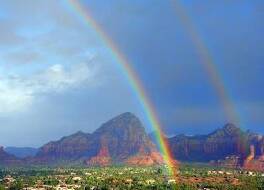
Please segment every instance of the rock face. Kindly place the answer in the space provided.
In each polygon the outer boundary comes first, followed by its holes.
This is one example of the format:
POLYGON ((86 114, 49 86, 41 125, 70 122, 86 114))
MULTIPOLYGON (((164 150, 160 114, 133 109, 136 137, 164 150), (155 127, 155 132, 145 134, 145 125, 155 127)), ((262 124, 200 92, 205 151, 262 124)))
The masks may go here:
POLYGON ((130 113, 125 113, 111 120, 104 124, 97 130, 93 134, 96 138, 100 147, 107 147, 111 157, 115 158, 116 161, 122 161, 128 158, 137 154, 148 154, 156 150, 155 145, 151 142, 144 129, 141 123, 137 117, 130 113))
POLYGON ((216 163, 218 165, 232 168, 236 167, 237 168, 242 168, 247 170, 264 171, 264 163, 263 154, 259 155, 256 155, 256 146, 253 144, 251 144, 250 147, 250 152, 246 158, 244 159, 239 158, 241 157, 236 156, 226 157, 225 160, 221 160, 216 163))
POLYGON ((183 135, 179 135, 172 138, 168 140, 172 150, 173 154, 177 159, 185 161, 206 162, 213 160, 223 159, 228 156, 233 155, 238 155, 244 158, 247 153, 247 142, 248 144, 247 136, 244 132, 235 126, 231 124, 227 124, 222 128, 215 131, 207 135, 187 136, 183 135))
POLYGON ((92 134, 88 134, 81 132, 63 138, 58 141, 51 142, 43 146, 32 161, 33 163, 54 164, 62 162, 83 162, 89 165, 105 166, 113 164, 133 164, 137 163, 149 165, 164 163, 160 155, 155 146, 149 138, 144 129, 143 125, 137 117, 131 113, 124 113, 105 123, 92 134))
MULTIPOLYGON (((243 167, 248 170, 253 170, 264 171, 264 155, 262 147, 260 150, 260 154, 258 156, 256 153, 256 147, 258 146, 251 144, 250 147, 250 153, 246 159, 245 160, 243 164, 243 167)), ((263 141, 263 140, 264 139, 260 140, 263 141)))
POLYGON ((251 160, 251 161, 244 164, 243 168, 247 170, 263 171, 264 171, 264 160, 260 159, 253 159, 255 160, 251 160))
POLYGON ((99 151, 97 155, 95 156, 94 156, 88 160, 86 160, 86 164, 90 166, 110 166, 112 163, 112 159, 109 153, 108 147, 104 145, 103 144, 99 151))
POLYGON ((94 154, 96 150, 96 148, 90 138, 91 135, 82 132, 78 132, 74 134, 63 138, 57 141, 50 142, 40 148, 39 151, 34 158, 29 161, 33 163, 34 164, 54 164, 64 162, 72 162, 77 160, 83 157, 88 157, 94 154))
POLYGON ((151 165, 164 163, 161 156, 154 156, 156 154, 160 155, 157 150, 155 146, 151 141, 147 135, 142 124, 139 119, 130 113, 125 113, 120 115, 104 124, 97 130, 95 131, 93 135, 97 141, 97 143, 99 146, 99 150, 97 154, 92 158, 87 160, 87 164, 104 165, 108 165, 112 163, 122 163, 129 164, 133 165, 137 163, 141 165, 151 165))
POLYGON ((155 152, 140 154, 131 157, 124 161, 126 162, 123 162, 129 165, 140 166, 145 166, 160 165, 164 163, 163 160, 162 156, 156 150, 155 152))
POLYGON ((260 135, 249 132, 245 132, 240 129, 232 124, 227 124, 222 128, 215 131, 207 135, 192 136, 190 137, 183 135, 179 135, 172 138, 169 138, 169 142, 172 149, 173 154, 178 160, 183 161, 205 162, 209 162, 214 165, 235 168, 242 168, 250 170, 257 170, 264 171, 264 137, 260 135))

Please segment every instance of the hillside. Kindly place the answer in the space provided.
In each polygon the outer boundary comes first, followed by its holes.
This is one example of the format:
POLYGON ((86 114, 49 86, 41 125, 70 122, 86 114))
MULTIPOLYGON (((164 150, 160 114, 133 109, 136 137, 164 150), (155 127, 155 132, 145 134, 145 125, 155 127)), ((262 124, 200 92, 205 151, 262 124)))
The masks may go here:
POLYGON ((252 133, 248 131, 246 132, 232 124, 227 124, 222 128, 218 129, 211 133, 207 135, 196 135, 192 136, 178 135, 174 137, 168 139, 171 148, 175 159, 186 162, 210 162, 216 165, 224 166, 229 167, 243 167, 247 169, 264 170, 264 139, 262 135, 252 133))
MULTIPOLYGON (((155 144, 155 136, 152 134, 147 135, 141 122, 136 116, 131 113, 123 113, 101 125, 98 129, 91 133, 78 132, 69 136, 64 137, 59 140, 49 142, 38 149, 36 155, 20 159, 9 153, 3 148, 0 149, 0 165, 49 165, 71 165, 102 166, 126 164, 129 165, 146 166, 164 164, 163 159, 155 144)), ((177 135, 168 139, 171 150, 175 160, 186 162, 201 162, 210 163, 214 165, 229 167, 242 167, 246 169, 264 171, 264 136, 247 131, 244 131, 232 124, 227 124, 222 128, 220 128, 206 135, 195 135, 191 136, 181 135, 177 135)), ((10 151, 10 148, 5 149, 10 151)))
POLYGON ((168 139, 173 153, 177 159, 185 161, 206 162, 213 160, 223 159, 229 155, 238 155, 244 157, 247 153, 247 148, 248 146, 244 144, 248 142, 248 134, 247 134, 237 127, 231 124, 227 124, 227 125, 220 129, 218 129, 211 133, 207 135, 199 135, 191 136, 179 135, 168 139))
POLYGON ((138 118, 131 113, 125 113, 116 117, 105 123, 94 132, 91 134, 80 132, 63 138, 57 141, 50 142, 41 147, 35 158, 30 162, 34 163, 49 164, 54 164, 62 162, 83 162, 88 165, 98 165, 125 164, 133 164, 150 165, 163 163, 162 157, 158 152, 155 146, 148 137, 142 124, 138 118))

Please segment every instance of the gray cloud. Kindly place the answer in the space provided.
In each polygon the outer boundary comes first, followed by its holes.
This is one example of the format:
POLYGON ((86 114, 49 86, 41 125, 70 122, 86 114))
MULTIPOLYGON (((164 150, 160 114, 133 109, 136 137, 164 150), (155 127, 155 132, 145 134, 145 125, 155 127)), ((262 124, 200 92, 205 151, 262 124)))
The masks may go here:
POLYGON ((16 25, 15 23, 11 23, 4 20, 0 19, 0 29, 1 33, 0 38, 0 47, 15 45, 20 44, 26 41, 25 40, 23 37, 22 37, 16 34, 16 25))
POLYGON ((4 59, 7 64, 9 63, 16 64, 27 64, 31 63, 36 62, 41 59, 41 57, 40 53, 36 52, 24 51, 26 52, 20 51, 16 51, 18 52, 11 52, 4 55, 4 59))
MULTIPOLYGON (((102 122, 123 111, 132 111, 140 115, 144 116, 127 82, 122 75, 111 54, 92 28, 83 24, 63 1, 53 1, 29 0, 26 5, 23 1, 10 0, 1 2, 0 6, 2 29, 0 37, 4 41, 0 45, 0 71, 2 92, 11 92, 6 94, 12 99, 21 98, 21 102, 31 102, 30 109, 24 112, 14 112, 8 115, 0 114, 2 127, 1 132, 0 144, 40 144, 79 130, 92 131, 102 122), (70 76, 76 76, 70 68, 81 63, 87 63, 91 58, 99 73, 91 81, 104 83, 100 88, 91 88, 89 82, 78 79, 79 83, 70 76), (24 138, 31 137, 27 142, 19 139, 14 142, 4 136, 9 136, 16 140, 18 130, 22 134, 25 130, 24 138), (39 53, 39 58, 35 57, 34 64, 17 64, 18 62, 27 63, 33 52, 39 53), (48 73, 58 73, 52 80, 47 79, 48 73), (55 91, 54 87, 65 90, 55 91)), ((93 16, 132 63, 157 109, 163 123, 168 133, 205 133, 223 125, 226 121, 219 99, 211 82, 203 67, 193 43, 172 8, 171 4, 166 1, 155 0, 137 1, 119 1, 111 0, 108 7, 103 0, 85 2, 93 16)), ((213 58, 215 65, 227 92, 243 119, 243 128, 248 126, 263 132, 262 120, 263 78, 262 52, 263 48, 263 15, 259 11, 255 11, 259 4, 245 1, 241 3, 227 1, 223 2, 216 2, 206 1, 202 6, 192 1, 184 1, 183 5, 193 21, 196 28, 213 58)), ((7 96, 2 95, 7 103, 7 96)))
POLYGON ((76 64, 67 69, 63 65, 59 64, 53 65, 42 72, 34 74, 30 76, 25 77, 17 75, 4 78, 0 81, 0 113, 5 114, 9 114, 10 112, 27 110, 37 96, 38 95, 46 94, 52 92, 62 92, 66 90, 80 86, 84 83, 90 86, 94 86, 99 83, 98 79, 96 75, 96 69, 85 63, 80 64, 76 64))

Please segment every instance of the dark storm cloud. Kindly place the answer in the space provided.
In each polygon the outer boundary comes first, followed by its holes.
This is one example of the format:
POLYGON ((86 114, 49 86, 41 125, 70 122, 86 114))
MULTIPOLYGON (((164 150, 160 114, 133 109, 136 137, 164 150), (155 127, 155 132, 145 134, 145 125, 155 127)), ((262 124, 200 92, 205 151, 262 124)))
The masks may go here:
MULTIPOLYGON (((87 3, 88 8, 98 10, 93 12, 94 16, 107 32, 117 43, 123 53, 127 55, 132 62, 157 108, 161 118, 168 131, 172 132, 185 131, 191 133, 198 126, 211 130, 227 122, 219 97, 210 77, 203 66, 196 45, 190 36, 190 31, 186 30, 183 21, 173 7, 170 1, 160 1, 141 1, 121 3, 117 1, 111 1, 112 5, 104 15, 102 1, 87 3), (197 117, 193 116, 193 109, 200 113, 197 117), (125 11, 119 12, 120 4, 125 11), (142 11, 135 15, 133 10, 142 11), (186 109, 191 106, 195 108, 186 109)), ((262 11, 264 6, 263 1, 221 1, 215 2, 211 1, 197 2, 191 1, 180 1, 185 12, 189 17, 197 35, 201 38, 208 53, 213 59, 212 63, 217 69, 218 76, 225 87, 226 94, 230 97, 232 104, 238 115, 244 118, 242 122, 244 128, 258 129, 262 125, 259 119, 264 118, 262 105, 264 92, 261 87, 264 82, 264 68, 263 59, 264 39, 262 34, 264 30, 263 20, 264 16, 262 11), (257 118, 250 116, 252 111, 257 118), (256 101, 259 105, 256 110, 256 101), (246 110, 243 114, 241 109, 246 110)))
MULTIPOLYGON (((33 0, 26 5, 19 1, 7 1, 0 6, 1 13, 0 34, 0 59, 0 72, 2 79, 7 73, 17 78, 16 74, 26 76, 32 79, 36 70, 40 73, 50 68, 66 77, 65 72, 73 64, 87 63, 93 59, 93 64, 98 65, 99 74, 92 78, 95 82, 102 84, 99 88, 92 87, 86 83, 77 87, 68 88, 61 93, 45 90, 44 96, 35 91, 37 96, 32 97, 32 88, 26 88, 26 95, 22 83, 11 88, 9 78, 0 81, 0 88, 6 93, 1 93, 0 98, 1 105, 12 104, 26 100, 32 104, 27 112, 0 116, 1 124, 8 127, 1 128, 2 135, 0 144, 9 145, 21 144, 38 146, 45 142, 79 130, 91 132, 109 118, 122 112, 129 111, 135 112, 147 124, 146 118, 135 97, 134 93, 117 64, 107 46, 98 38, 95 30, 82 22, 63 5, 62 1, 37 1, 33 0), (16 63, 19 59, 21 63, 38 62, 37 66, 5 67, 1 65, 16 63), (25 139, 29 134, 32 138, 26 142, 25 139), (23 134, 24 138, 17 138, 17 134, 23 134), (9 139, 18 139, 15 143, 9 139)), ((170 1, 156 0, 122 0, 97 1, 82 1, 93 17, 131 62, 156 108, 167 134, 189 133, 206 133, 225 124, 228 120, 212 80, 203 65, 196 45, 170 1)), ((185 12, 190 18, 196 33, 203 42, 217 69, 217 73, 225 87, 225 91, 240 118, 243 128, 263 133, 264 116, 263 95, 264 72, 263 56, 264 42, 263 1, 206 1, 200 2, 190 0, 181 2, 185 12)), ((61 75, 55 75, 54 80, 61 79, 61 75)), ((146 125, 149 131, 153 129, 146 125)))

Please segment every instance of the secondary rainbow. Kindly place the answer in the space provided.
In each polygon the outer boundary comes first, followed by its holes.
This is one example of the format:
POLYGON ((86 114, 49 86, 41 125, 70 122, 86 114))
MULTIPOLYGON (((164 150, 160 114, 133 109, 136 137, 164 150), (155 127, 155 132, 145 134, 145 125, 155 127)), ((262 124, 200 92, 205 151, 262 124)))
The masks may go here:
POLYGON ((81 4, 78 0, 64 0, 67 4, 75 13, 83 23, 88 26, 93 28, 96 32, 99 38, 108 46, 111 51, 112 55, 120 66, 127 79, 144 110, 146 116, 149 122, 155 131, 155 135, 159 145, 159 147, 162 152, 163 158, 165 162, 168 167, 168 171, 170 175, 175 175, 175 169, 174 160, 171 153, 167 140, 163 137, 162 133, 161 125, 154 107, 147 95, 143 86, 139 78, 132 67, 127 58, 118 48, 111 38, 107 36, 103 29, 97 23, 93 18, 88 9, 81 4))
POLYGON ((172 6, 174 9, 177 17, 181 22, 187 33, 188 33, 199 56, 200 57, 201 63, 209 77, 211 83, 215 90, 224 109, 225 114, 228 120, 228 122, 232 122, 237 125, 240 126, 241 124, 239 116, 235 109, 235 107, 233 104, 230 96, 219 71, 215 64, 215 63, 204 41, 199 34, 199 33, 195 27, 191 19, 185 10, 183 5, 181 5, 181 2, 177 0, 171 0, 172 4, 172 6))

